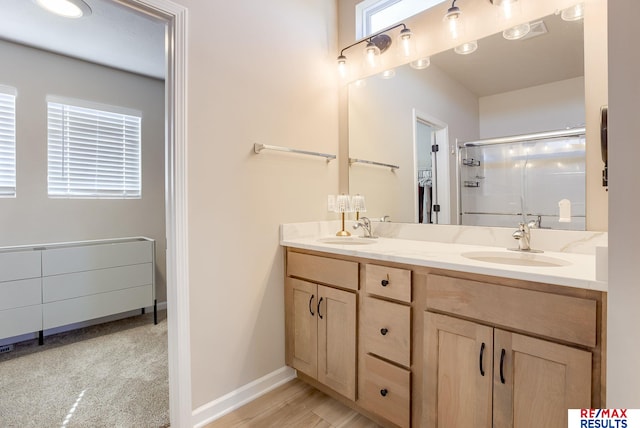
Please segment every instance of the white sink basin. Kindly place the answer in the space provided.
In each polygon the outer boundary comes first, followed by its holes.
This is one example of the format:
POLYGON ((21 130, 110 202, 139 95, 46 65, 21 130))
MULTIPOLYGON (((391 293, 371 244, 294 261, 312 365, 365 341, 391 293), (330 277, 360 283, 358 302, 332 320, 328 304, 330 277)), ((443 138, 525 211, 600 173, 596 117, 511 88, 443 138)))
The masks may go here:
POLYGON ((542 255, 537 253, 515 252, 483 251, 478 252, 469 252, 460 254, 464 257, 473 260, 508 265, 514 265, 538 267, 555 267, 566 266, 570 264, 568 261, 553 257, 542 255))
POLYGON ((364 238, 355 236, 351 236, 341 237, 335 236, 337 237, 331 237, 319 238, 318 241, 319 242, 327 244, 346 245, 365 245, 372 244, 376 242, 376 238, 364 238))

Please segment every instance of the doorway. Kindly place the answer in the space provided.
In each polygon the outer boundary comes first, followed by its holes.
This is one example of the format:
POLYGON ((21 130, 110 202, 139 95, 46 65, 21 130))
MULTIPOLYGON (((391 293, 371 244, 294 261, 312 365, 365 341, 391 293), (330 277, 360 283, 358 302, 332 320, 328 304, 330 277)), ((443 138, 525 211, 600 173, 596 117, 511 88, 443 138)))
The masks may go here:
POLYGON ((414 109, 414 171, 416 187, 415 202, 415 222, 422 224, 451 224, 450 190, 448 148, 448 125, 437 119, 414 109))

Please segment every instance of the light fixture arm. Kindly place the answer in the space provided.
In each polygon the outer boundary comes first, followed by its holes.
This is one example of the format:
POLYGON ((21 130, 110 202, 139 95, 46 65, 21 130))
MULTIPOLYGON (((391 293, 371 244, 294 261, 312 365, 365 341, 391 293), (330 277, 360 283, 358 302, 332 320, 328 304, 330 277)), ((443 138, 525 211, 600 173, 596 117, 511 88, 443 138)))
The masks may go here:
MULTIPOLYGON (((385 29, 377 33, 370 35, 365 38, 359 40, 348 46, 344 48, 340 51, 340 57, 344 56, 344 52, 349 49, 355 46, 364 42, 372 43, 375 38, 385 33, 400 27, 403 27, 403 30, 408 28, 403 22, 394 26, 385 29)), ((458 0, 454 0, 454 2, 456 1, 458 0)))

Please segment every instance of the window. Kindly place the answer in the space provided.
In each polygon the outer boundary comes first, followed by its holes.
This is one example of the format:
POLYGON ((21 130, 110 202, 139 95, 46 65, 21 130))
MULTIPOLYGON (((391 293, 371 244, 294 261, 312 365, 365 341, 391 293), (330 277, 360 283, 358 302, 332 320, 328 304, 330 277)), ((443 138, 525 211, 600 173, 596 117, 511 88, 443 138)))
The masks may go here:
POLYGON ((14 88, 0 85, 0 197, 16 197, 16 129, 15 100, 17 92, 14 88))
POLYGON ((97 106, 86 102, 62 100, 48 97, 48 193, 50 197, 83 198, 118 198, 125 199, 141 197, 141 113, 114 107, 97 106))
POLYGON ((407 18, 448 0, 366 0, 356 4, 356 38, 359 39, 384 29, 402 21, 407 18))

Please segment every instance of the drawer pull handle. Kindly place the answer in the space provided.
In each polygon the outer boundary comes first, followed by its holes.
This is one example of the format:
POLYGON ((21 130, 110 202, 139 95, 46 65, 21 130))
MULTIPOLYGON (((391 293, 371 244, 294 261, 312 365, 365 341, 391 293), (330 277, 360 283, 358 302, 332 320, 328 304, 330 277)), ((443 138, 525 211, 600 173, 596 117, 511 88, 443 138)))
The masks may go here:
POLYGON ((311 316, 315 316, 315 314, 312 309, 312 301, 313 301, 315 297, 316 296, 312 294, 309 301, 309 311, 311 315, 311 316))
POLYGON ((381 335, 385 336, 388 332, 388 329, 386 328, 382 328, 380 331, 381 335))
POLYGON ((481 345, 479 358, 479 362, 480 372, 481 376, 485 376, 485 372, 483 368, 483 356, 485 348, 485 344, 484 341, 481 345))
POLYGON ((387 274, 386 277, 386 279, 381 280, 381 283, 382 287, 386 287, 389 283, 390 282, 389 279, 389 274, 387 274))
POLYGON ((321 304, 323 300, 323 298, 322 296, 319 300, 317 307, 317 312, 320 319, 323 319, 323 317, 320 312, 321 304))
POLYGON ((380 392, 381 396, 386 397, 388 393, 388 391, 385 387, 385 389, 381 389, 380 392))
POLYGON ((503 348, 501 352, 500 365, 500 380, 502 384, 505 384, 506 383, 504 375, 504 361, 506 353, 505 349, 503 348))

